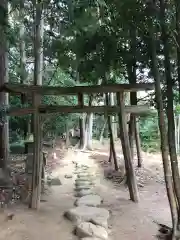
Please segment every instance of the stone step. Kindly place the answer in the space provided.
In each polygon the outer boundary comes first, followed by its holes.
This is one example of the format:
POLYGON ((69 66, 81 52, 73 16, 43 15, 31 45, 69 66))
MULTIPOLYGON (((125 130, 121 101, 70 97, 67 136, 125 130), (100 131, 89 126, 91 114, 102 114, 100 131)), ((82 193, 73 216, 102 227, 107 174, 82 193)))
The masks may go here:
POLYGON ((83 222, 78 225, 77 226, 75 230, 75 234, 79 237, 81 238, 88 237, 95 237, 99 238, 103 240, 107 240, 108 238, 108 233, 106 229, 104 227, 95 225, 90 222, 83 222))

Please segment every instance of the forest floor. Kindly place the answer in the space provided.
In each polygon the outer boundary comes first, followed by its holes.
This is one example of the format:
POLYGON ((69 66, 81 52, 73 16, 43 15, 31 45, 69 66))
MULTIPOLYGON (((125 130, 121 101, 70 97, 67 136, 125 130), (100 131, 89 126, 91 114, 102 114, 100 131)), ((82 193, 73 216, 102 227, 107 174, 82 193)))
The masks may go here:
MULTIPOLYGON (((141 240, 147 240, 156 239, 157 227, 153 220, 170 225, 170 214, 163 178, 163 172, 160 154, 153 154, 143 153, 143 167, 136 170, 140 195, 140 202, 136 204, 130 201, 127 188, 123 184, 119 184, 119 176, 113 172, 113 167, 108 162, 108 156, 109 148, 107 144, 101 145, 96 142, 93 151, 84 151, 84 152, 69 150, 62 157, 60 149, 57 147, 49 154, 48 163, 56 163, 52 173, 53 176, 58 177, 61 181, 62 185, 58 186, 52 186, 48 188, 45 195, 42 200, 40 210, 36 212, 28 209, 27 206, 15 205, 8 209, 0 213, 0 240, 41 240, 57 240, 61 239, 66 240, 74 240, 77 238, 72 234, 73 230, 73 224, 65 219, 63 215, 65 211, 73 207, 75 199, 74 192, 74 166, 73 161, 81 160, 85 163, 89 161, 95 163, 94 165, 99 174, 96 177, 96 185, 95 190, 104 200, 102 206, 110 211, 111 215, 109 223, 111 230, 109 237, 112 240, 128 240, 132 239, 141 240), (7 221, 7 214, 12 212, 14 213, 14 219, 7 221), (67 175, 73 178, 66 178, 67 175)), ((119 163, 123 166, 123 158, 117 141, 116 147, 119 163)), ((135 163, 136 165, 136 156, 135 163)))

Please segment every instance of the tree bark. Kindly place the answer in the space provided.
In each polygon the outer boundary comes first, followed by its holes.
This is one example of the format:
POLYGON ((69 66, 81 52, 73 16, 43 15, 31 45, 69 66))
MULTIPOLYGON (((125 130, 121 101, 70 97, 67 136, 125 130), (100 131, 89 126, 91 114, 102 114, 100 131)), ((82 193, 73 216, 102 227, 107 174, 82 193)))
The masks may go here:
MULTIPOLYGON (((1 2, 0 0, 0 10, 1 18, 2 22, 0 22, 0 30, 1 34, 0 45, 0 85, 5 84, 3 83, 8 82, 8 54, 7 56, 8 50, 7 36, 8 20, 8 4, 6 0, 2 0, 1 2)), ((7 165, 9 148, 9 123, 7 115, 3 115, 0 120, 1 120, 0 125, 0 168, 7 169, 7 165)), ((6 108, 8 106, 9 102, 9 97, 7 93, 1 92, 0 93, 0 103, 2 108, 6 108)), ((3 112, 2 110, 1 108, 1 112, 3 112)))
POLYGON ((103 127, 100 134, 99 140, 102 144, 104 132, 107 124, 107 119, 105 119, 103 127))
POLYGON ((176 239, 177 225, 178 222, 177 215, 176 197, 174 193, 171 170, 169 159, 169 154, 168 143, 166 127, 164 112, 163 100, 162 95, 160 77, 158 69, 158 64, 156 46, 156 41, 154 27, 154 14, 156 14, 154 11, 154 3, 153 1, 149 3, 148 8, 148 12, 150 16, 149 25, 150 47, 150 51, 149 51, 151 59, 151 68, 155 83, 155 89, 156 101, 158 113, 158 118, 160 134, 161 142, 161 147, 163 166, 164 171, 164 175, 166 186, 167 194, 170 206, 172 221, 173 229, 172 240, 176 239))
MULTIPOLYGON (((108 126, 110 138, 110 158, 109 158, 111 161, 111 154, 112 152, 112 156, 114 160, 114 166, 116 171, 118 171, 118 165, 116 153, 114 143, 114 139, 112 129, 111 120, 111 116, 108 115, 107 118, 108 118, 107 122, 108 120, 108 126)), ((106 104, 108 107, 109 103, 109 97, 107 93, 106 95, 106 104)))
POLYGON ((177 50, 177 69, 178 77, 179 93, 179 103, 180 101, 180 4, 179 0, 175 0, 174 3, 175 1, 176 11, 176 34, 177 50))
POLYGON ((170 53, 169 44, 168 40, 169 38, 167 31, 165 20, 165 10, 166 8, 164 0, 160 0, 160 20, 162 35, 161 34, 163 44, 164 46, 164 59, 165 75, 167 87, 167 93, 166 91, 167 97, 167 109, 168 129, 168 139, 170 156, 173 178, 174 186, 176 194, 178 205, 178 219, 180 225, 180 177, 178 165, 178 161, 176 152, 175 135, 174 115, 173 92, 173 88, 174 84, 171 73, 170 53))
POLYGON ((134 114, 130 114, 129 127, 128 131, 129 137, 129 141, 131 153, 132 159, 134 158, 134 145, 135 129, 135 123, 136 119, 135 121, 135 116, 132 115, 134 114))
MULTIPOLYGON (((84 138, 86 138, 85 127, 85 118, 84 114, 82 114, 79 119, 79 123, 80 137, 80 146, 79 144, 80 149, 83 149, 85 144, 86 139, 84 138)), ((82 108, 84 104, 83 95, 83 94, 78 94, 78 104, 82 106, 82 108)))
POLYGON ((67 120, 65 125, 66 129, 66 147, 67 149, 70 145, 70 136, 69 131, 68 122, 67 120))
MULTIPOLYGON (((117 123, 115 121, 116 117, 115 119, 115 116, 112 115, 111 118, 112 127, 113 137, 115 141, 117 138, 117 123)), ((110 93, 110 105, 113 106, 115 105, 114 100, 114 93, 110 93)))
POLYGON ((139 168, 142 167, 142 161, 143 161, 141 149, 141 145, 139 133, 139 126, 138 122, 135 122, 135 139, 137 152, 138 166, 139 168))
MULTIPOLYGON (((137 83, 136 76, 136 71, 137 67, 136 60, 136 28, 135 30, 134 26, 130 26, 130 55, 131 57, 128 63, 127 64, 128 75, 130 84, 135 84, 137 83)), ((131 151, 132 156, 132 160, 134 157, 134 142, 135 134, 136 122, 136 118, 132 113, 130 117, 129 130, 129 139, 131 151)), ((131 92, 130 95, 130 104, 133 105, 137 105, 137 93, 135 92, 131 92)), ((136 144, 136 147, 137 151, 141 151, 140 150, 136 144)), ((138 163, 140 160, 141 159, 138 159, 138 163)), ((134 18, 133 15, 132 18, 134 18)))
POLYGON ((87 144, 87 149, 92 150, 92 141, 93 127, 93 113, 90 113, 88 117, 88 129, 87 144))
POLYGON ((111 142, 110 140, 109 147, 109 158, 108 162, 111 163, 112 163, 113 154, 111 142))
MULTIPOLYGON (((41 121, 38 109, 38 107, 41 102, 41 96, 37 95, 33 95, 33 105, 36 110, 33 116, 34 138, 33 164, 32 186, 32 194, 31 201, 29 206, 30 208, 39 209, 41 192, 41 187, 42 159, 42 151, 41 136, 42 132, 41 125, 41 121)), ((40 0, 34 1, 34 6, 36 14, 35 21, 35 27, 34 48, 34 55, 35 59, 34 66, 34 84, 37 85, 42 85, 43 63, 43 30, 44 26, 43 15, 43 2, 40 0)))
MULTIPOLYGON (((27 75, 26 70, 26 61, 25 36, 24 16, 24 0, 20 0, 20 6, 19 17, 20 25, 19 29, 20 43, 19 47, 20 49, 20 83, 23 84, 25 83, 27 75)), ((24 139, 26 139, 28 134, 28 131, 29 127, 28 127, 30 119, 29 120, 25 119, 23 121, 23 129, 24 139)), ((27 101, 26 97, 23 93, 21 96, 21 104, 24 105, 27 101)))

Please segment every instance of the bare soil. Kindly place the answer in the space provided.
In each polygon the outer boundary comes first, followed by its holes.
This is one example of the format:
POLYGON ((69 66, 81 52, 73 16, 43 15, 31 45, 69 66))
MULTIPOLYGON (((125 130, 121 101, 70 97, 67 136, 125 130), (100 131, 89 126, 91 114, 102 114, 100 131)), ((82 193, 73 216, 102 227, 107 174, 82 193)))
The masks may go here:
MULTIPOLYGON (((47 189, 46 193, 43 197, 40 210, 37 212, 30 210, 25 206, 15 205, 7 209, 0 213, 0 240, 41 240, 56 240, 60 239, 69 240, 73 240, 77 238, 72 234, 73 229, 73 225, 63 217, 63 212, 72 207, 73 207, 75 199, 74 194, 74 177, 68 179, 64 177, 67 173, 73 175, 74 169, 74 165, 72 161, 79 159, 85 163, 88 161, 95 163, 94 167, 98 171, 96 185, 96 190, 100 196, 104 198, 103 206, 111 211, 110 227, 111 226, 110 240, 128 240, 132 239, 139 240, 147 240, 156 239, 157 227, 153 220, 170 225, 170 213, 164 185, 161 158, 160 154, 151 154, 143 153, 143 169, 136 169, 140 194, 140 202, 136 204, 130 201, 127 188, 117 180, 119 176, 115 173, 115 177, 107 181, 106 177, 109 172, 113 174, 113 165, 107 163, 108 159, 108 145, 106 144, 103 146, 95 143, 96 149, 91 152, 76 152, 70 149, 63 157, 59 148, 54 149, 49 156, 49 162, 54 166, 52 172, 53 176, 60 178, 62 185, 58 186, 53 186, 47 189), (13 219, 7 221, 7 214, 13 212, 15 215, 13 219)), ((119 164, 123 167, 123 158, 119 146, 117 142, 116 147, 119 160, 119 164)), ((134 162, 136 167, 136 156, 134 162)))

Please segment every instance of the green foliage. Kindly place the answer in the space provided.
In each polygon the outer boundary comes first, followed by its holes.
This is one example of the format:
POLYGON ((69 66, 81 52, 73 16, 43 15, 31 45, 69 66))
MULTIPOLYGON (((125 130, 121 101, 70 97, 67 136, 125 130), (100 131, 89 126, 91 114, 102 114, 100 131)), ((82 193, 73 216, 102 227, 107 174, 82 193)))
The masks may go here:
POLYGON ((139 122, 140 134, 141 141, 142 147, 144 151, 151 151, 149 152, 155 151, 159 151, 160 147, 160 141, 158 123, 158 119, 156 114, 154 117, 154 118, 148 116, 144 117, 141 117, 139 122))
MULTIPOLYGON (((129 64, 132 64, 132 59, 135 58, 136 72, 137 82, 145 82, 152 81, 152 77, 150 59, 149 32, 149 18, 146 4, 142 1, 126 0, 119 1, 111 0, 59 1, 53 0, 44 2, 45 13, 44 18, 44 64, 43 85, 62 86, 90 85, 101 83, 106 77, 107 83, 126 83, 130 80, 128 70, 129 64), (132 45, 135 45, 135 55, 132 51, 132 45), (135 29, 135 38, 131 35, 135 29)), ((24 1, 24 19, 20 19, 19 8, 20 10, 20 0, 10 1, 11 18, 9 37, 10 41, 9 58, 9 73, 11 82, 20 82, 20 66, 19 35, 19 28, 23 22, 26 30, 24 41, 25 41, 27 61, 26 64, 27 78, 25 82, 32 83, 33 75, 33 67, 32 65, 34 57, 33 51, 34 9, 32 2, 27 0, 24 1)), ((140 131, 143 148, 156 148, 159 143, 159 139, 156 116, 140 117, 140 131)), ((72 114, 68 115, 60 114, 54 114, 56 115, 44 117, 44 133, 51 132, 55 132, 58 134, 65 132, 66 124, 70 128, 78 125, 79 114, 72 114)), ((71 96, 44 96, 42 100, 42 104, 55 105, 77 105, 77 97, 71 96)), ((25 117, 10 117, 10 126, 11 130, 21 134, 24 120, 29 121, 29 116, 25 117)), ((158 55, 162 56, 160 33, 159 23, 156 19, 157 29, 157 41, 158 55)), ((102 117, 97 117, 94 130, 94 136, 98 136, 102 125, 102 117)), ((21 106, 20 97, 10 97, 10 104, 17 107, 21 106)), ((164 70, 161 56, 158 61, 161 77, 164 80, 164 70)), ((175 25, 170 13, 168 26, 171 26, 173 31, 175 25)), ((102 100, 103 96, 99 94, 95 98, 96 105, 102 100)), ((172 62, 175 62, 174 48, 171 55, 172 62)), ((85 104, 88 104, 89 98, 85 95, 85 104)), ((174 79, 178 78, 174 67, 174 79)), ((152 97, 151 105, 154 105, 154 97, 152 97)), ((172 10, 172 5, 167 6, 172 10)))

